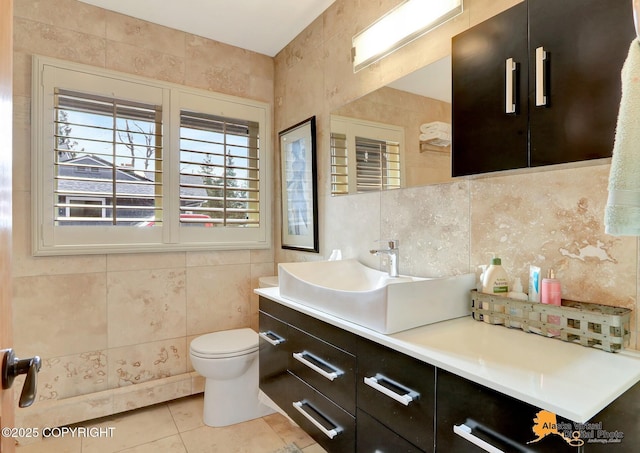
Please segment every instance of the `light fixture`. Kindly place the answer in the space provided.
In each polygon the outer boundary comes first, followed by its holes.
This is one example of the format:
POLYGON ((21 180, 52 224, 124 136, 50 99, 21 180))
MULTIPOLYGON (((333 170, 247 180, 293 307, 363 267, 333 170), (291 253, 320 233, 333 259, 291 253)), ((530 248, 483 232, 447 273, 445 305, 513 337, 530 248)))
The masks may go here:
POLYGON ((368 27, 353 37, 352 57, 355 72, 375 62, 459 14, 463 11, 463 0, 406 0, 390 11, 368 27))

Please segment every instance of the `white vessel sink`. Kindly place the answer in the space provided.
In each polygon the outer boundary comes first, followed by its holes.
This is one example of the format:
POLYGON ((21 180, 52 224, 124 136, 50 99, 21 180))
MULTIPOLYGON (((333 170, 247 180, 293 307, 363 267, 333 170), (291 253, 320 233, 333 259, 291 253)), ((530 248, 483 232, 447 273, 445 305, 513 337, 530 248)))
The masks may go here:
POLYGON ((281 297, 292 300, 326 313, 385 334, 389 334, 428 324, 465 316, 469 314, 471 301, 470 292, 475 286, 475 274, 438 278, 424 278, 403 276, 391 279, 386 272, 378 271, 363 265, 356 260, 341 260, 291 263, 280 263, 278 272, 280 293, 281 297))

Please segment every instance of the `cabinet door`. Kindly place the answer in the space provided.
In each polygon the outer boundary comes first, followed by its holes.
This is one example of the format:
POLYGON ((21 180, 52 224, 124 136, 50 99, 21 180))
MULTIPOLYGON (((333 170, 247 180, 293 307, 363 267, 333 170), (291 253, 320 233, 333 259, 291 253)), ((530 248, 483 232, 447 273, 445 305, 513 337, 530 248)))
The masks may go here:
POLYGON ((259 315, 259 329, 260 333, 259 346, 259 388, 268 395, 277 405, 281 407, 289 401, 287 395, 290 376, 287 370, 289 354, 288 342, 290 329, 288 325, 264 312, 260 310, 259 315))
POLYGON ((356 432, 356 425, 355 418, 303 381, 292 375, 288 392, 288 402, 281 406, 299 426, 312 437, 326 450, 331 453, 346 453, 355 452, 356 432))
POLYGON ((452 42, 452 87, 453 101, 452 124, 452 176, 457 176, 528 167, 527 135, 528 128, 527 85, 528 64, 527 45, 527 5, 525 1, 455 37, 452 42), (507 113, 507 86, 513 87, 510 91, 516 108, 513 113, 507 113), (516 70, 506 68, 510 58, 516 70))
POLYGON ((353 415, 355 415, 356 404, 355 397, 355 385, 356 357, 294 327, 290 327, 291 337, 290 345, 289 368, 291 372, 322 393, 334 402, 353 415))
POLYGON ((435 368, 423 362, 367 340, 359 338, 357 355, 358 359, 357 406, 372 416, 392 431, 398 434, 412 444, 425 451, 432 451, 434 443, 435 368))
MULTIPOLYGON (((528 443, 536 439, 533 429, 537 415, 540 409, 477 384, 448 372, 438 369, 436 397, 437 404, 436 419, 436 452, 451 453, 480 453, 488 450, 481 448, 464 437, 468 427, 472 430, 468 433, 469 439, 480 440, 504 452, 524 452, 575 453, 581 450, 570 445, 558 435, 547 435, 537 442, 528 443), (460 435, 453 430, 456 426, 460 435)), ((569 421, 557 417, 556 422, 573 426, 569 421)))
POLYGON ((638 383, 591 419, 586 428, 586 437, 585 452, 590 453, 636 453, 640 448, 640 383, 638 383), (588 437, 598 441, 590 442, 588 437))
POLYGON ((632 6, 630 0, 529 0, 530 57, 529 84, 531 166, 536 166, 586 160, 611 156, 621 91, 620 72, 635 33, 632 14, 632 6), (547 54, 543 63, 535 51, 542 47, 547 54), (546 100, 537 99, 536 93, 546 96, 546 100), (540 85, 540 76, 545 80, 540 85))
POLYGON ((358 410, 357 415, 357 426, 356 445, 358 453, 419 453, 423 451, 419 449, 394 432, 389 429, 369 415, 365 411, 358 410))

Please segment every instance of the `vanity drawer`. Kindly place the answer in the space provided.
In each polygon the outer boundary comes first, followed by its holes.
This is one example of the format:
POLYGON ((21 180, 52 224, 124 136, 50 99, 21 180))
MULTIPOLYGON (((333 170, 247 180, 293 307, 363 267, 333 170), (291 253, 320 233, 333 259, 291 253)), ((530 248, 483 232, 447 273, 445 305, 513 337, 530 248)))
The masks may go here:
MULTIPOLYGON (((607 443, 592 442, 585 445, 585 453, 610 453, 637 452, 640 448, 640 382, 639 382, 604 409, 593 417, 589 422, 597 425, 601 423, 601 429, 609 433, 616 433, 611 442, 607 443), (620 439, 618 433, 624 436, 620 439)), ((601 439, 606 439, 607 434, 600 434, 601 439)), ((592 431, 589 432, 598 436, 598 431, 592 431)))
MULTIPOLYGON (((440 369, 437 370, 437 413, 436 452, 450 453, 455 452, 482 452, 486 451, 463 437, 465 435, 474 440, 479 439, 505 452, 550 452, 557 453, 582 451, 570 445, 558 435, 547 435, 538 442, 527 444, 537 438, 533 431, 534 419, 541 409, 510 397, 440 369), (454 426, 458 426, 457 430, 461 434, 454 433, 454 426)), ((557 423, 574 425, 569 421, 557 416, 557 423)))
POLYGON ((260 299, 260 310, 261 310, 311 335, 350 353, 355 354, 357 336, 323 321, 319 320, 275 302, 261 296, 260 299))
POLYGON ((290 338, 289 331, 290 327, 281 321, 261 311, 259 313, 259 387, 264 392, 275 402, 280 405, 287 401, 282 398, 287 395, 287 383, 290 377, 288 370, 288 360, 289 356, 288 339, 290 338))
POLYGON ((346 453, 355 451, 356 427, 355 418, 314 389, 292 374, 289 387, 287 404, 283 407, 294 421, 326 450, 331 453, 346 453))
POLYGON ((397 434, 386 427, 362 410, 358 410, 357 415, 357 429, 356 444, 358 453, 420 453, 422 451, 397 434))
POLYGON ((357 400, 359 408, 365 411, 386 426, 424 451, 432 451, 434 442, 435 368, 425 363, 364 339, 358 339, 358 350, 357 400))
POLYGON ((351 414, 355 416, 355 389, 356 357, 351 354, 306 333, 294 327, 290 327, 292 333, 289 348, 289 368, 294 374, 329 398, 351 414))

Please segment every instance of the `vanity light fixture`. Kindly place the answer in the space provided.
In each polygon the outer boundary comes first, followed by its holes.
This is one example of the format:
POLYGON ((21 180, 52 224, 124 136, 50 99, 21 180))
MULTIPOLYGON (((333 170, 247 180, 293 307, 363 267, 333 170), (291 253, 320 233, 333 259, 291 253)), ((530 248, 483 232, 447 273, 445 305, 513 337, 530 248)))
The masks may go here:
POLYGON ((356 72, 386 56, 459 14, 463 11, 463 0, 406 0, 390 11, 368 27, 354 36, 352 42, 352 55, 354 70, 356 72))

